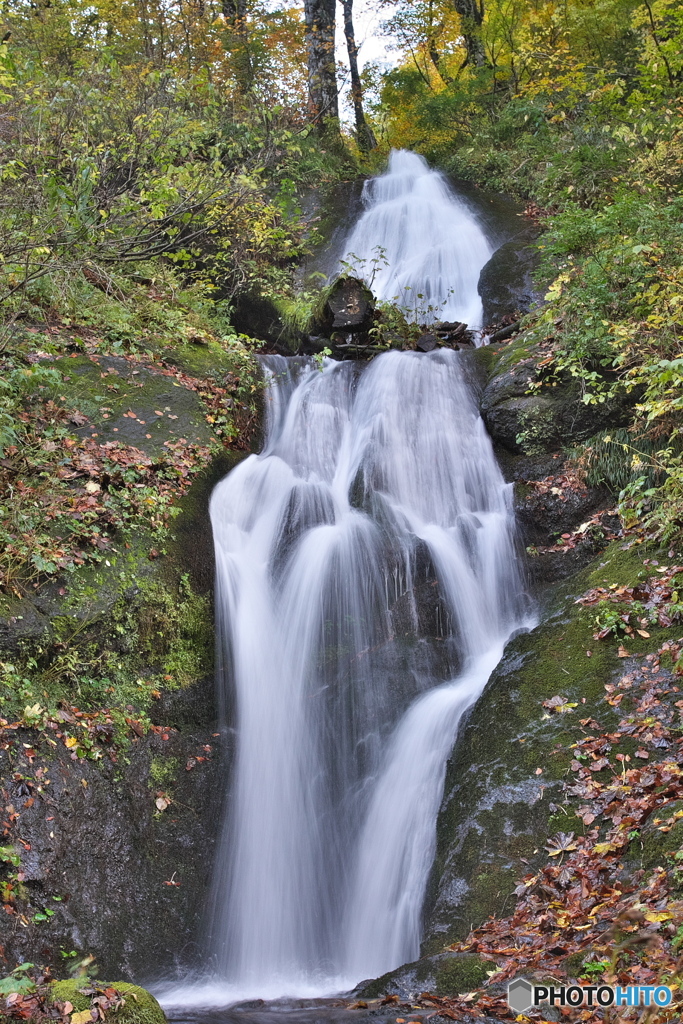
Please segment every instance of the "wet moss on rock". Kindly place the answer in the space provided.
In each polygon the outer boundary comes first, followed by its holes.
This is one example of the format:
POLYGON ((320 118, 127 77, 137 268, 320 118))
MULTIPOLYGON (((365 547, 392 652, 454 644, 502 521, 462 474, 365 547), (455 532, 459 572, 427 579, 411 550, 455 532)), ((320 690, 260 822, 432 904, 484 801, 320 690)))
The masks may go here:
MULTIPOLYGON (((585 570, 556 588, 548 598, 545 618, 538 627, 512 640, 484 692, 463 725, 446 772, 444 799, 437 824, 437 852, 427 894, 424 956, 438 952, 492 915, 510 914, 514 907, 513 889, 518 879, 544 863, 546 838, 559 831, 580 833, 584 827, 562 789, 570 771, 573 745, 582 734, 580 719, 594 717, 604 729, 616 725, 620 715, 603 701, 605 684, 619 677, 627 664, 618 657, 618 639, 594 640, 596 608, 575 603, 579 596, 591 588, 635 583, 649 574, 642 561, 646 554, 640 546, 616 542, 595 557, 585 570), (542 703, 558 694, 577 707, 565 713, 548 713, 542 703)), ((653 628, 650 638, 627 639, 629 653, 642 654, 654 649, 664 637, 653 628)))
POLYGON ((107 1010, 104 1019, 109 1024, 166 1024, 166 1017, 160 1005, 153 995, 142 987, 124 982, 98 982, 91 984, 80 979, 53 982, 51 986, 51 1002, 69 1002, 77 1013, 90 1009, 92 997, 81 990, 91 988, 114 988, 124 1002, 124 1006, 107 1010))
POLYGON ((475 955, 466 955, 453 957, 443 961, 436 970, 436 994, 440 996, 453 996, 473 991, 482 985, 486 980, 494 965, 475 955))

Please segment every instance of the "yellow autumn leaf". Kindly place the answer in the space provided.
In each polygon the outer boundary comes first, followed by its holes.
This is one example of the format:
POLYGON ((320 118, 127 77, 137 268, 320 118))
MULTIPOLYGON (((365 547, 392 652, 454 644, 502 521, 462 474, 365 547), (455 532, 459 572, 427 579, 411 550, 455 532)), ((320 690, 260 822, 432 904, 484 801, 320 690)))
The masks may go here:
POLYGON ((73 737, 67 737, 65 741, 65 745, 69 748, 73 748, 73 747, 77 746, 78 742, 77 738, 73 737))
POLYGON ((672 913, 664 911, 660 912, 656 912, 652 911, 645 914, 645 919, 649 922, 654 923, 663 922, 672 919, 673 915, 672 913))
POLYGON ((80 1011, 72 1014, 70 1020, 72 1024, 91 1024, 93 1018, 90 1009, 86 1010, 80 1011))
POLYGON ((617 848, 611 843, 609 842, 597 843, 593 848, 593 852, 600 854, 598 855, 612 852, 617 848))

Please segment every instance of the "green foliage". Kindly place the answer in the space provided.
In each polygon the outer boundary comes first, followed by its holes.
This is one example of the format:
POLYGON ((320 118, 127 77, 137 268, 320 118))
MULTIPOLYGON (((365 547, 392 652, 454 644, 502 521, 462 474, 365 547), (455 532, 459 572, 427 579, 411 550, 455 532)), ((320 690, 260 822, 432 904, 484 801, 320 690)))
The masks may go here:
POLYGON ((12 971, 10 975, 4 978, 0 979, 0 997, 9 995, 12 993, 27 994, 36 991, 36 984, 26 973, 32 969, 34 965, 30 963, 23 963, 12 971))

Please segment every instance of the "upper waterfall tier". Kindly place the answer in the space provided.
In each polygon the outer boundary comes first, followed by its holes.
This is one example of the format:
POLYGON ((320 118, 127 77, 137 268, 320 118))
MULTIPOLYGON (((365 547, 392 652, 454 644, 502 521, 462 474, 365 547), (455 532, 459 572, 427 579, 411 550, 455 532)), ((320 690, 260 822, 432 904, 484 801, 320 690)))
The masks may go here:
POLYGON ((347 240, 343 259, 357 275, 363 277, 380 299, 394 302, 404 308, 409 318, 424 324, 438 320, 466 322, 473 330, 482 326, 482 303, 477 289, 480 273, 494 250, 470 209, 452 192, 442 174, 431 169, 421 156, 407 151, 392 151, 387 172, 366 182, 363 197, 365 211, 347 240))

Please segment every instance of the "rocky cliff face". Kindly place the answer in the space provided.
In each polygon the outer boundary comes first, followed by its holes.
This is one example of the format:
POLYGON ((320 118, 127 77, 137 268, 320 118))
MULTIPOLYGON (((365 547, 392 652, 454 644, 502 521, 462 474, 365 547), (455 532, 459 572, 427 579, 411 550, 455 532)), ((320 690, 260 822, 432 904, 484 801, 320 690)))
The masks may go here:
MULTIPOLYGON (((209 462, 180 502, 165 549, 150 551, 150 541, 141 535, 96 566, 84 566, 62 579, 5 599, 0 609, 0 656, 6 669, 56 674, 50 699, 33 694, 35 729, 28 711, 21 722, 0 721, 0 854, 0 878, 5 908, 0 914, 0 955, 8 966, 27 960, 50 964, 58 977, 77 959, 93 954, 103 977, 152 978, 201 959, 202 920, 230 767, 231 735, 219 732, 213 682, 213 548, 207 503, 213 486, 242 455, 228 451, 209 462)), ((164 376, 114 357, 96 363, 80 356, 66 362, 86 413, 96 404, 103 374, 114 372, 124 394, 109 398, 109 414, 83 428, 125 440, 150 454, 180 437, 204 443, 210 434, 205 408, 195 393, 164 376), (133 404, 135 419, 124 412, 133 404)))

